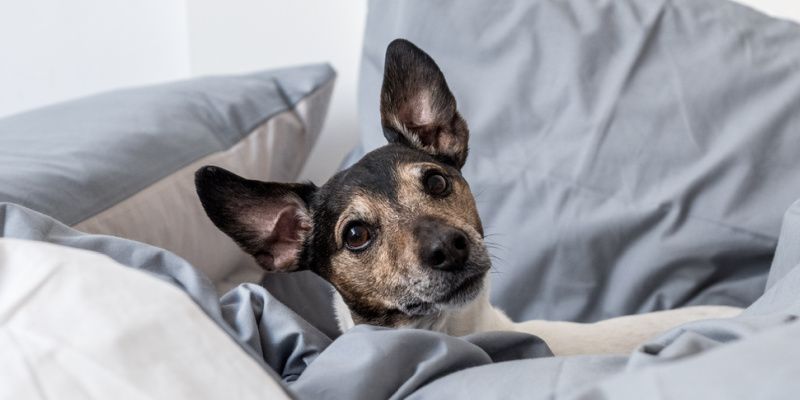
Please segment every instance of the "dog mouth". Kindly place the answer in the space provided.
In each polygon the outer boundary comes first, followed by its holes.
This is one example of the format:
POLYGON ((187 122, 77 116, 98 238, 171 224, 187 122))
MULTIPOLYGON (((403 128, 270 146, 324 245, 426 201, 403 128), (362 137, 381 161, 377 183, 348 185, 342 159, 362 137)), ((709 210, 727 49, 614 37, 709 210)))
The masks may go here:
POLYGON ((399 308, 403 313, 413 316, 423 316, 432 314, 441 311, 445 308, 457 307, 465 304, 474 299, 478 294, 482 288, 486 272, 479 273, 470 275, 464 278, 456 285, 446 291, 443 295, 427 301, 423 300, 413 301, 404 304, 399 308))
POLYGON ((457 309, 466 305, 477 298, 484 287, 484 283, 491 266, 487 252, 480 241, 473 241, 472 247, 474 250, 465 264, 454 270, 442 271, 428 268, 423 270, 425 274, 420 274, 406 282, 402 291, 406 292, 398 298, 397 309, 408 316, 417 317, 424 317, 444 311, 457 309))
POLYGON ((464 303, 474 298, 482 287, 485 274, 485 273, 480 273, 469 276, 451 290, 447 292, 444 296, 436 301, 436 303, 449 305, 452 304, 464 303))

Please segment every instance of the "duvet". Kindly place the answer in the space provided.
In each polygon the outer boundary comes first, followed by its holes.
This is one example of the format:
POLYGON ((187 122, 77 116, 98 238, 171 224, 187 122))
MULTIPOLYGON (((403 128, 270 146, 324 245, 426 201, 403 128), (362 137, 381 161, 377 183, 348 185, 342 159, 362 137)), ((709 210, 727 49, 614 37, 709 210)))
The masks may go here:
MULTIPOLYGON (((65 257, 70 249, 82 249, 82 257, 103 255, 114 262, 104 268, 121 265, 169 283, 181 294, 174 300, 148 309, 148 314, 129 312, 133 317, 168 316, 158 322, 188 342, 199 332, 184 329, 188 317, 176 318, 174 303, 189 298, 202 312, 194 323, 233 339, 235 347, 199 348, 195 359, 170 375, 177 381, 213 371, 231 381, 241 397, 265 394, 264 382, 276 382, 273 393, 301 398, 502 398, 635 399, 794 398, 800 389, 800 348, 795 343, 800 331, 800 202, 796 202, 785 214, 779 244, 763 293, 739 318, 700 321, 681 326, 653 339, 633 353, 610 356, 553 357, 543 340, 522 333, 496 332, 457 337, 416 330, 391 330, 361 325, 341 335, 326 333, 270 293, 263 285, 243 284, 219 298, 210 283, 184 260, 164 250, 115 237, 82 234, 42 214, 11 204, 0 204, 0 277, 21 266, 36 276, 45 266, 36 262, 40 249, 29 244, 39 242, 65 257), (231 352, 244 354, 249 360, 229 356, 231 352), (262 378, 261 385, 253 384, 253 376, 262 378), (26 246, 8 246, 25 239, 26 246)), ((74 369, 75 359, 68 358, 46 370, 8 371, 4 375, 3 393, 26 393, 19 388, 31 383, 30 376, 42 374, 65 379, 79 373, 85 382, 108 382, 109 375, 98 369, 74 369)), ((54 299, 48 307, 41 307, 42 296, 21 297, 12 306, 17 314, 39 302, 37 319, 57 322, 61 315, 76 313, 54 299)), ((183 350, 173 336, 170 340, 143 341, 139 346, 158 348, 137 358, 137 366, 160 365, 172 356, 169 342, 178 355, 183 350)), ((165 384, 151 376, 149 381, 135 368, 124 368, 114 378, 115 383, 129 380, 145 387, 165 384)), ((12 365, 34 365, 36 360, 7 340, 1 340, 0 355, 25 360, 12 365)), ((157 295, 133 282, 118 295, 146 298, 157 295)), ((91 325, 91 329, 107 335, 127 327, 112 318, 102 325, 91 325)), ((3 302, 1 336, 8 337, 9 302, 3 302)), ((93 291, 71 293, 86 302, 103 300, 93 291)), ((106 352, 125 353, 131 341, 105 347, 106 352)), ((85 275, 103 274, 103 270, 85 265, 85 275)), ((319 314, 325 314, 329 305, 315 304, 319 314)), ((191 307, 182 307, 179 314, 191 314, 191 307)), ((84 343, 84 351, 91 352, 93 347, 84 343)), ((148 338, 146 330, 135 334, 148 338)))

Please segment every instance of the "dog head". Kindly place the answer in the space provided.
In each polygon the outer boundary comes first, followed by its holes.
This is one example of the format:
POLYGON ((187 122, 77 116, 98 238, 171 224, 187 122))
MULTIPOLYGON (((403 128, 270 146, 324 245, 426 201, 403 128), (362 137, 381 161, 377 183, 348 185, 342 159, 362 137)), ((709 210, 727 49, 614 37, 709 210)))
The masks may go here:
POLYGON ((382 126, 388 144, 367 154, 353 166, 336 174, 324 185, 263 182, 244 179, 217 167, 202 167, 196 174, 197 190, 205 211, 216 226, 231 237, 267 271, 311 270, 330 282, 342 296, 356 322, 385 326, 402 326, 444 310, 462 306, 474 299, 481 290, 490 262, 483 240, 483 231, 471 191, 460 171, 467 157, 469 132, 442 73, 431 57, 408 41, 397 39, 388 46, 380 104, 382 126))

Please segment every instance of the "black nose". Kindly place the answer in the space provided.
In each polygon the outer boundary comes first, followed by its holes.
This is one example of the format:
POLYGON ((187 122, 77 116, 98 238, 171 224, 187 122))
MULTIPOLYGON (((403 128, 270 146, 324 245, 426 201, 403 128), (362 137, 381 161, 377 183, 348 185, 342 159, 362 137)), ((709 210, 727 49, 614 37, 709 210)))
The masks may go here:
POLYGON ((420 244, 419 251, 419 256, 423 266, 435 269, 450 271, 463 269, 469 257, 469 242, 466 235, 463 231, 452 227, 443 222, 432 219, 424 219, 418 223, 416 228, 415 233, 420 244))

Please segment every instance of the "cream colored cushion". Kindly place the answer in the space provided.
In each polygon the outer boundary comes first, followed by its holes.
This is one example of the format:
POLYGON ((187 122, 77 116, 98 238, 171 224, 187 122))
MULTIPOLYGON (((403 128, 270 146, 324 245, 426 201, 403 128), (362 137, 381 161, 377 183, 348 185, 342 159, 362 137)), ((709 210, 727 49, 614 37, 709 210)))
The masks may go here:
POLYGON ((184 292, 143 272, 122 266, 105 255, 46 243, 11 239, 0 239, 0 386, 0 399, 289 399, 280 383, 216 325, 184 292))
POLYGON ((219 166, 251 179, 279 181, 292 181, 297 177, 321 129, 333 85, 332 80, 297 103, 293 108, 272 116, 243 139, 228 149, 205 156, 161 179, 126 199, 99 213, 72 226, 84 232, 119 236, 151 244, 171 251, 184 258, 201 270, 213 281, 221 292, 242 281, 257 281, 262 272, 248 256, 214 226, 204 213, 194 189, 194 173, 199 167, 210 164, 219 166))

